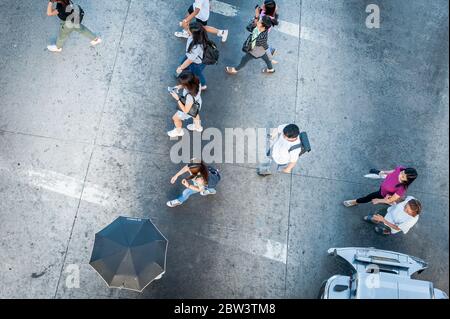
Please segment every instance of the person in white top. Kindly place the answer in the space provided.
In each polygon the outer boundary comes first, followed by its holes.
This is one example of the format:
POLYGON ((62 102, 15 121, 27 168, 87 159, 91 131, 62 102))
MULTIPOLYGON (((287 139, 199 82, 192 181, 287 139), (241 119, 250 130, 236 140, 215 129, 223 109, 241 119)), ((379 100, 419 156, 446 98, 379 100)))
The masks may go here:
POLYGON ((260 166, 257 173, 262 176, 270 175, 274 172, 281 171, 288 174, 292 172, 298 161, 301 151, 300 131, 298 126, 294 124, 287 124, 281 125, 278 128, 274 129, 270 137, 269 144, 269 149, 267 161, 260 166))
POLYGON ((411 196, 407 196, 405 200, 401 202, 380 210, 376 213, 364 217, 364 220, 370 222, 377 224, 375 231, 380 234, 387 235, 395 234, 401 232, 405 234, 418 222, 420 214, 422 210, 422 204, 418 200, 411 196))
POLYGON ((175 36, 181 38, 189 38, 188 28, 191 21, 195 18, 198 22, 202 24, 205 30, 209 33, 215 34, 222 39, 222 42, 226 42, 228 35, 228 30, 221 30, 207 25, 209 20, 210 12, 210 0, 196 0, 189 8, 185 18, 179 24, 184 29, 180 32, 175 32, 175 36))
POLYGON ((187 128, 192 131, 202 132, 203 128, 201 125, 201 120, 199 112, 202 106, 201 91, 202 91, 199 78, 190 71, 188 70, 181 73, 178 78, 178 85, 173 88, 169 87, 169 92, 176 101, 179 110, 174 114, 172 118, 175 128, 167 133, 172 138, 176 138, 184 135, 184 132, 182 128, 183 122, 192 118, 193 118, 193 124, 187 125, 187 128), (198 107, 198 111, 196 115, 192 115, 191 109, 196 106, 193 104, 196 103, 198 107), (177 92, 182 89, 182 94, 183 100, 177 92))

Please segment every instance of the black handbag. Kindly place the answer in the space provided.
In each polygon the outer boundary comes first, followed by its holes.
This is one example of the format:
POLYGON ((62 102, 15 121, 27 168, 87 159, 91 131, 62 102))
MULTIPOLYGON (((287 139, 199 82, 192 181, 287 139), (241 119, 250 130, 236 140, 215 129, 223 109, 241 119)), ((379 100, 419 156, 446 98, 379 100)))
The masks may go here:
MULTIPOLYGON (((194 97, 190 94, 187 94, 192 96, 194 101, 188 113, 187 114, 194 118, 195 118, 198 116, 201 107, 198 101, 196 101, 194 97)), ((186 98, 185 96, 181 96, 180 99, 181 103, 184 105, 186 105, 186 98)))
POLYGON ((251 51, 252 51, 252 38, 253 34, 250 34, 249 36, 244 43, 242 49, 243 52, 248 53, 251 51))

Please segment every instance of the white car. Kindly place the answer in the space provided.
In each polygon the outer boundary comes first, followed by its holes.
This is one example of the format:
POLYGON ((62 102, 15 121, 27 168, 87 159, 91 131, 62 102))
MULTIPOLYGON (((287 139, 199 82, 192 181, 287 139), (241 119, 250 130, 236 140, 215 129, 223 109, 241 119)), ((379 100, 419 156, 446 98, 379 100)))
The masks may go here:
POLYGON ((420 273, 427 268, 427 263, 418 258, 404 254, 372 248, 353 248, 329 248, 328 254, 338 257, 344 260, 347 264, 351 266, 353 274, 351 276, 337 275, 330 278, 322 284, 319 295, 320 299, 448 299, 448 296, 442 291, 433 287, 433 283, 410 278, 415 273, 420 273))

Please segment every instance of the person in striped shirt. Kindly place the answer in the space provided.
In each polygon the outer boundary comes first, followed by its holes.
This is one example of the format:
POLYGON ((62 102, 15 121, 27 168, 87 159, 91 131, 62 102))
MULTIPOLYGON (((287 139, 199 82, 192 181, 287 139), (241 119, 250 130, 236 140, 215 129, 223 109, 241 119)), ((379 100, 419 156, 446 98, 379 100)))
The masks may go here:
POLYGON ((273 67, 272 60, 272 56, 270 50, 269 51, 268 36, 269 32, 268 31, 272 25, 272 20, 267 16, 261 17, 261 19, 257 21, 255 26, 253 29, 251 34, 247 40, 248 47, 244 46, 247 52, 242 58, 240 64, 236 67, 226 67, 226 72, 229 74, 236 74, 251 60, 260 58, 264 60, 267 66, 267 67, 262 70, 263 73, 273 73, 276 71, 273 67))

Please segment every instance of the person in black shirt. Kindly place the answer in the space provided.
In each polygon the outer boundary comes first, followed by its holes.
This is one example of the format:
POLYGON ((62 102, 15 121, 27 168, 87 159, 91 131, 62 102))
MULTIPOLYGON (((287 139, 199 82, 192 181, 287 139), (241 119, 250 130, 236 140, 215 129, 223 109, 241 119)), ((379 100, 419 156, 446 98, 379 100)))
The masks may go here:
POLYGON ((81 23, 81 8, 73 5, 70 0, 49 0, 47 11, 47 16, 58 16, 61 21, 60 29, 56 44, 47 46, 48 50, 52 52, 61 52, 63 44, 72 32, 75 31, 85 36, 91 40, 90 44, 94 46, 102 42, 102 40, 86 27, 81 23), (54 9, 53 4, 57 4, 54 9))

